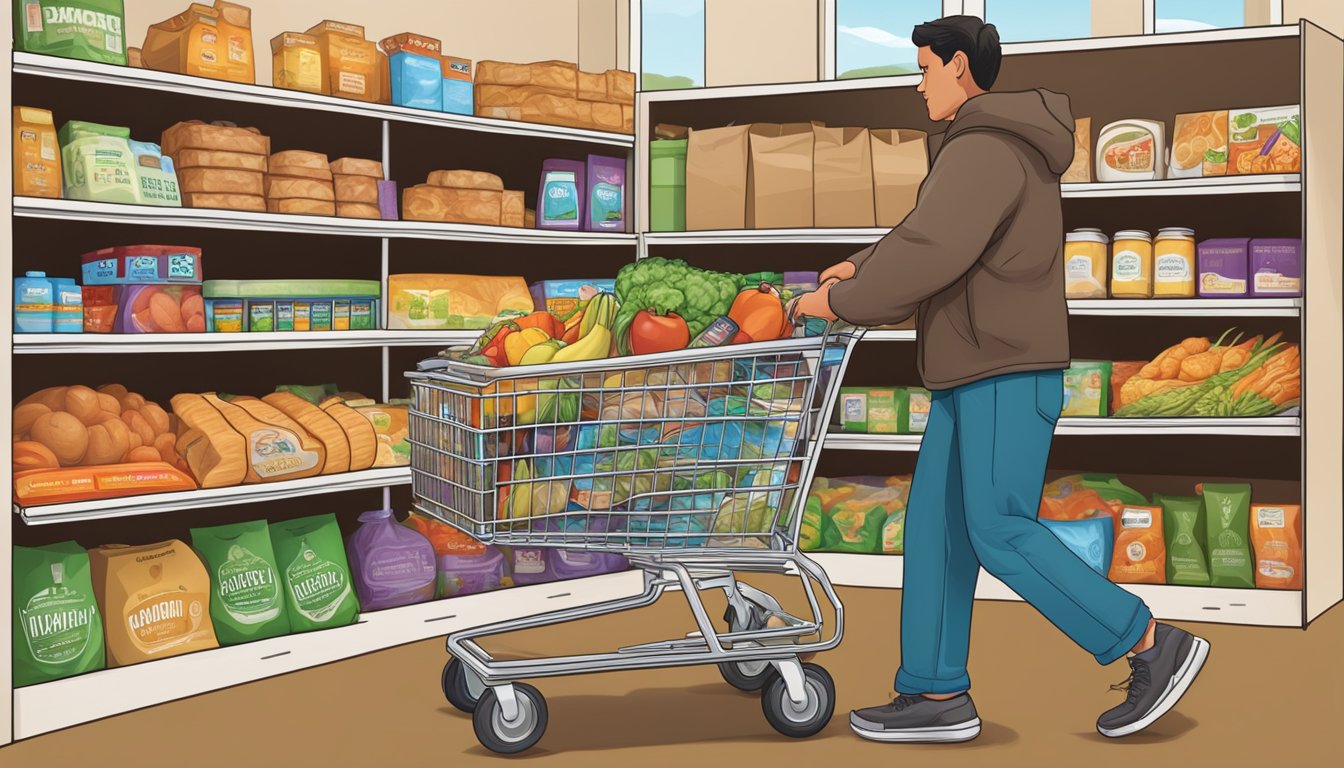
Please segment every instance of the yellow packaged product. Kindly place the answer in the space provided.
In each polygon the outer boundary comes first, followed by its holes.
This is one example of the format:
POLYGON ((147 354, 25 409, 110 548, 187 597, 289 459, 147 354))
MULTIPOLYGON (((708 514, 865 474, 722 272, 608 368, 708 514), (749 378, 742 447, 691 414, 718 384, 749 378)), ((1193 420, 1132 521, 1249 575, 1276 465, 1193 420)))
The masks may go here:
POLYGON ((375 43, 366 39, 364 26, 329 20, 325 20, 306 31, 317 39, 321 57, 321 93, 368 102, 379 103, 384 101, 383 92, 384 77, 381 53, 375 43))
POLYGON ((410 462, 410 455, 408 401, 396 401, 385 404, 379 404, 372 400, 349 400, 346 404, 368 420, 377 436, 377 454, 373 465, 378 467, 395 466, 407 466, 410 462))
POLYGON ((1144 299, 1153 297, 1153 246, 1151 236, 1148 232, 1141 230, 1123 230, 1115 234, 1112 250, 1111 271, 1111 297, 1118 298, 1144 299))
POLYGON ((1167 178, 1221 175, 1226 172, 1226 164, 1228 132, 1228 110, 1178 114, 1175 118, 1171 144, 1171 154, 1167 178))
POLYGON ((251 10, 247 7, 222 0, 216 0, 213 7, 193 2, 187 10, 170 19, 151 26, 146 36, 142 57, 146 68, 242 83, 255 83, 255 69, 250 23, 251 10))
POLYGON ((1153 244, 1153 288, 1152 295, 1156 298, 1193 298, 1196 293, 1195 231, 1185 228, 1162 228, 1153 244))
POLYGON ((505 312, 528 313, 534 309, 534 300, 523 277, 509 277, 443 274, 400 274, 390 276, 388 282, 388 320, 390 329, 485 329, 500 314, 505 312))
POLYGON ((62 197, 61 153, 53 117, 50 111, 32 107, 14 106, 13 113, 13 194, 19 196, 58 198, 62 197))
POLYGON ((118 667, 218 647, 209 609, 210 577, 195 553, 182 541, 171 540, 160 543, 138 546, 115 544, 89 550, 90 571, 94 591, 104 615, 108 667, 118 667))
POLYGON ((310 35, 291 32, 285 32, 271 39, 273 82, 275 87, 314 93, 322 93, 322 58, 318 39, 310 35))
POLYGON ((1070 299, 1084 299, 1105 298, 1108 266, 1107 257, 1109 238, 1098 229, 1079 229, 1065 234, 1065 285, 1066 297, 1070 299))

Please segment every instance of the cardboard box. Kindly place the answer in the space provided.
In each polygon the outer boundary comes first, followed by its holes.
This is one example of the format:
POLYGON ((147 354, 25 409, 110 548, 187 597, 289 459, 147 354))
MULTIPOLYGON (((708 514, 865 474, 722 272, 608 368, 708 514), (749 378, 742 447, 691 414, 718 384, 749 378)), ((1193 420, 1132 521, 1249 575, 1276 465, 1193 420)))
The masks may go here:
POLYGON ((812 126, 808 123, 775 124, 759 123, 750 126, 745 224, 747 228, 810 228, 813 224, 813 180, 812 161, 814 138, 812 126))

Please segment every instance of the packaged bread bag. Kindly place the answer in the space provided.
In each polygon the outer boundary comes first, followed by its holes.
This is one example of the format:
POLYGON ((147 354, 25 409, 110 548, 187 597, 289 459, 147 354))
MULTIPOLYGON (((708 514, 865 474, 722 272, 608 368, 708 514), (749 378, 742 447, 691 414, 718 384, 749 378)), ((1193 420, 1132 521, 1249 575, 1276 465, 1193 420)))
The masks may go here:
POLYGON ((35 548, 13 547, 13 670, 15 687, 29 685, 102 669, 105 663, 103 626, 90 577, 88 553, 75 542, 71 541, 35 548))
POLYGON ((33 107, 13 106, 13 195, 59 199, 62 195, 61 153, 53 117, 50 111, 33 107))
POLYGON ((256 83, 250 20, 251 10, 245 6, 223 0, 217 0, 212 7, 193 2, 183 13, 151 26, 147 32, 141 55, 144 65, 151 69, 249 84, 256 83))
POLYGON ((269 528, 272 546, 285 588, 286 607, 291 631, 298 632, 347 625, 357 620, 360 607, 353 587, 339 525, 334 515, 330 513, 271 524, 269 528))
POLYGON ((1110 579, 1117 583, 1143 583, 1166 584, 1166 562, 1162 508, 1124 505, 1121 510, 1117 523, 1114 552, 1109 572, 1110 579))
POLYGON ((1255 586, 1259 588, 1284 589, 1302 589, 1301 505, 1270 505, 1258 504, 1251 507, 1251 536, 1255 554, 1255 586))
POLYGON ((104 614, 108 667, 118 667, 218 647, 209 610, 210 590, 209 576, 194 552, 179 539, 138 546, 113 544, 89 550, 93 589, 104 614))
POLYGON ((288 634, 289 626, 279 570, 276 566, 267 524, 264 520, 229 525, 191 529, 192 544, 211 574, 211 594, 210 610, 217 638, 221 645, 229 645, 288 634))

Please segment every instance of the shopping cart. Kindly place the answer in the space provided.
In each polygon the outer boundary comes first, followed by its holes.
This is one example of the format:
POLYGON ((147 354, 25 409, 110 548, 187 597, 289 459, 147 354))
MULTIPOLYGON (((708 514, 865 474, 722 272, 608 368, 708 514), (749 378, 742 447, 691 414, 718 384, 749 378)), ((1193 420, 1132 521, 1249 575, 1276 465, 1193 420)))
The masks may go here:
POLYGON ((410 420, 414 504, 419 511, 457 527, 483 542, 509 546, 574 548, 621 554, 642 572, 643 592, 634 596, 461 631, 447 637, 448 661, 441 682, 451 704, 472 716, 481 744, 499 753, 523 752, 540 740, 547 723, 547 705, 537 689, 518 680, 603 671, 717 664, 726 682, 744 691, 762 690, 762 707, 769 723, 785 736, 808 737, 824 729, 834 710, 834 683, 823 667, 802 661, 799 656, 835 648, 843 635, 843 608, 824 570, 798 551, 803 509, 845 367, 862 330, 827 328, 819 335, 731 346, 560 364, 488 369, 444 358, 427 359, 408 375, 413 393, 410 420), (477 643, 479 638, 649 606, 669 590, 680 590, 688 602, 698 630, 674 639, 623 647, 609 653, 517 660, 496 660, 477 643), (797 575, 812 616, 792 616, 771 595, 737 579, 739 574, 797 575), (721 588, 727 596, 724 630, 714 624, 699 593, 721 588), (834 611, 834 628, 826 636, 817 587, 834 611))

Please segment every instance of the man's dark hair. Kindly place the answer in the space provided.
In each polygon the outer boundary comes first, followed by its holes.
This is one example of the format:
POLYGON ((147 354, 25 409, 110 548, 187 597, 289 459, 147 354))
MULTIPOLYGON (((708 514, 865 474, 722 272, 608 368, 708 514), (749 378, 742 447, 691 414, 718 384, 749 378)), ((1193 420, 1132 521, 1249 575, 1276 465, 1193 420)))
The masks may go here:
POLYGON ((918 25, 913 29, 912 42, 918 47, 927 47, 947 65, 958 51, 965 53, 973 80, 981 89, 989 90, 998 76, 1002 55, 999 37, 996 27, 975 16, 956 15, 945 17, 918 25))

